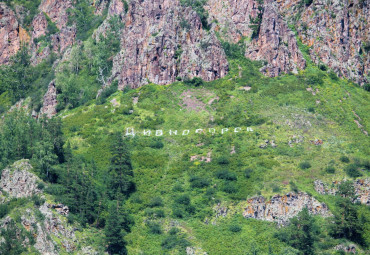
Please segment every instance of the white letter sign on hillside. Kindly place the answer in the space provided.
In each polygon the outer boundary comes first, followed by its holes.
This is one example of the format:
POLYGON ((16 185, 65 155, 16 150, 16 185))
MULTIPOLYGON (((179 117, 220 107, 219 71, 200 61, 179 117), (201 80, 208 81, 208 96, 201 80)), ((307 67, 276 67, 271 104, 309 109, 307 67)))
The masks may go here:
POLYGON ((204 128, 198 128, 194 130, 186 129, 179 132, 176 130, 170 129, 167 133, 167 131, 161 129, 155 130, 149 130, 137 131, 135 132, 134 128, 130 127, 126 129, 125 136, 130 137, 135 137, 136 135, 151 136, 151 135, 159 137, 160 136, 164 136, 167 134, 170 136, 176 136, 181 134, 183 136, 187 136, 191 134, 204 134, 208 133, 213 135, 215 134, 219 134, 223 135, 226 134, 239 133, 243 131, 248 132, 253 132, 253 129, 250 127, 241 128, 243 127, 229 128, 204 128))

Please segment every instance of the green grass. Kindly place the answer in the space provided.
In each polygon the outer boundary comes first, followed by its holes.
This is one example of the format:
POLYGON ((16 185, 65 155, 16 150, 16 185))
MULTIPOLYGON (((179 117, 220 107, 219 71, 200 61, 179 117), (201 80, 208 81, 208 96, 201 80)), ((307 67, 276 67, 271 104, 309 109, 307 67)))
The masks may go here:
MULTIPOLYGON (((161 244, 166 238, 171 225, 176 223, 193 247, 199 247, 211 254, 239 254, 256 249, 263 255, 271 249, 277 255, 287 247, 272 235, 276 230, 275 224, 252 220, 246 220, 241 215, 246 198, 261 194, 269 198, 279 190, 281 194, 290 191, 289 181, 295 182, 299 190, 308 192, 335 211, 335 205, 331 197, 317 194, 314 189, 313 181, 318 178, 326 182, 348 178, 344 170, 348 164, 339 159, 346 154, 351 160, 355 157, 365 159, 370 153, 369 138, 356 126, 354 112, 361 117, 360 122, 364 130, 370 130, 368 111, 369 93, 345 80, 332 80, 327 73, 311 66, 297 75, 286 75, 275 78, 265 78, 258 72, 259 64, 245 60, 230 60, 231 71, 225 78, 207 83, 200 87, 193 87, 179 82, 166 86, 150 85, 134 90, 114 93, 105 104, 97 105, 92 101, 87 105, 63 113, 64 132, 72 146, 73 152, 95 160, 99 170, 98 182, 104 180, 111 155, 109 149, 112 142, 112 134, 117 131, 124 132, 125 128, 132 127, 136 130, 149 129, 178 130, 215 127, 219 130, 224 127, 248 127, 251 122, 254 131, 235 134, 192 134, 188 136, 171 136, 167 134, 159 138, 139 136, 130 139, 137 192, 127 201, 127 207, 135 219, 135 225, 127 238, 129 252, 133 254, 159 254, 164 252, 161 244), (150 217, 144 212, 154 197, 162 197, 164 217, 153 220, 161 225, 162 234, 152 234, 144 222, 150 217), (194 211, 179 219, 173 216, 174 200, 181 195, 189 195, 194 211), (183 108, 181 94, 189 90, 193 97, 205 104, 203 111, 197 112, 183 108), (219 202, 227 204, 236 215, 215 219, 213 208, 219 202), (190 161, 190 156, 205 156, 212 151, 212 160, 209 164, 198 160, 190 161), (218 172, 226 170, 236 176, 230 180, 216 177, 218 172), (304 135, 304 142, 290 146, 288 142, 293 136, 304 135), (190 181, 193 176, 207 180, 205 185, 194 185, 190 181), (277 147, 258 148, 266 140, 274 140, 277 147), (236 233, 229 230, 231 225, 241 226, 241 231, 236 233), (311 164, 311 168, 301 169, 299 164, 306 161, 311 164), (325 171, 329 165, 336 168, 335 174, 325 171), (132 98, 139 95, 139 100, 136 105, 132 105, 132 98), (217 221, 215 225, 203 223, 206 219, 217 221), (320 138, 324 143, 318 146, 312 142, 320 138), (116 107, 110 102, 113 98, 120 103, 116 107), (319 92, 315 95, 305 89, 310 88, 319 92), (245 172, 248 168, 252 170, 246 179, 245 172), (253 88, 248 91, 242 90, 245 85, 253 88), (209 105, 209 101, 216 97, 220 98, 209 105), (133 113, 129 114, 127 109, 132 107, 133 113), (229 154, 234 146, 236 153, 229 154), (153 143, 163 143, 157 148, 153 143), (242 70, 239 78, 239 65, 242 70), (262 122, 255 121, 263 118, 262 122)), ((170 254, 182 254, 175 247, 170 254)), ((369 176, 369 172, 364 171, 363 176, 369 176)))

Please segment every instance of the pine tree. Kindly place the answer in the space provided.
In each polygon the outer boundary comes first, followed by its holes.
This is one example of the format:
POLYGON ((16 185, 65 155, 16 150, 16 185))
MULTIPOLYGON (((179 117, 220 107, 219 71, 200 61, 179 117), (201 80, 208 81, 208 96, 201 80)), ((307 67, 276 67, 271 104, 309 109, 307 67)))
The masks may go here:
POLYGON ((126 244, 124 240, 124 236, 126 235, 126 231, 124 227, 122 225, 124 222, 120 213, 119 207, 117 201, 117 205, 111 205, 109 209, 109 213, 108 217, 106 221, 105 230, 106 240, 107 246, 108 244, 107 250, 109 254, 117 254, 122 255, 127 254, 127 251, 125 246, 126 244))
POLYGON ((302 251, 304 255, 309 255, 314 254, 314 247, 315 237, 317 232, 317 228, 315 224, 314 218, 310 215, 307 208, 304 208, 298 215, 290 220, 290 224, 286 228, 282 229, 279 238, 293 247, 302 251))
POLYGON ((121 134, 115 134, 115 141, 112 150, 113 157, 111 158, 110 171, 110 194, 113 199, 121 199, 125 196, 129 195, 134 189, 134 185, 132 181, 133 172, 132 170, 131 157, 128 146, 126 141, 124 141, 121 134))

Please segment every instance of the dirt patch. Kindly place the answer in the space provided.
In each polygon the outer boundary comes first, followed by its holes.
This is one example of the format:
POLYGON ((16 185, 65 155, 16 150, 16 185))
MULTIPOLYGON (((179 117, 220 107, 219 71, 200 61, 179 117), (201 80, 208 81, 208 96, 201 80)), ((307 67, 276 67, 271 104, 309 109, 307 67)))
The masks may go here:
POLYGON ((184 91, 181 95, 182 101, 182 103, 180 103, 180 106, 188 110, 190 110, 198 112, 205 110, 207 105, 210 105, 215 101, 219 99, 217 96, 210 92, 206 90, 194 90, 196 91, 190 90, 186 90, 188 91, 184 91), (208 98, 212 96, 215 96, 209 100, 207 104, 197 98, 208 98))

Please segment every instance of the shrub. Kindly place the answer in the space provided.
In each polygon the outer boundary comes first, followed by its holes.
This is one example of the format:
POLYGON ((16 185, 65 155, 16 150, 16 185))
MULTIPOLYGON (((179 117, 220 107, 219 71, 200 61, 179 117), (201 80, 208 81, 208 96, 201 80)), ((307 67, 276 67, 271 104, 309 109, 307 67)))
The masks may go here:
POLYGON ((280 192, 281 190, 279 186, 275 184, 273 184, 272 187, 272 191, 276 193, 280 192))
POLYGON ((194 188, 203 188, 209 186, 210 184, 209 180, 205 178, 196 176, 192 176, 194 177, 191 177, 189 181, 191 182, 191 187, 194 188))
POLYGON ((163 201, 161 197, 156 197, 152 198, 148 205, 150 207, 158 207, 163 206, 163 201))
POLYGON ((334 71, 330 71, 329 74, 330 79, 332 79, 334 81, 340 80, 339 79, 337 75, 334 71))
POLYGON ((220 170, 215 173, 217 174, 215 174, 218 179, 222 179, 232 181, 236 181, 237 179, 237 178, 236 174, 227 170, 220 170))
POLYGON ((188 85, 196 87, 202 86, 204 82, 203 81, 202 79, 198 77, 195 77, 191 79, 185 79, 184 82, 187 86, 188 85))
POLYGON ((175 201, 175 203, 185 205, 189 205, 190 203, 190 197, 187 195, 180 195, 175 201))
POLYGON ((290 181, 290 184, 289 182, 291 190, 296 193, 298 193, 298 191, 299 191, 297 186, 296 185, 293 181, 290 181))
POLYGON ((254 171, 250 168, 248 168, 244 171, 244 175, 246 179, 249 179, 251 176, 253 172, 254 171))
POLYGON ((184 217, 184 213, 183 210, 179 209, 181 208, 175 207, 174 209, 173 207, 172 214, 175 218, 182 218, 184 217))
POLYGON ((344 155, 340 157, 340 161, 344 163, 349 163, 350 161, 350 160, 346 155, 345 157, 344 155))
POLYGON ((302 170, 306 169, 311 168, 311 164, 307 161, 303 161, 305 162, 302 162, 299 164, 299 168, 304 169, 302 170))
POLYGON ((147 225, 149 229, 149 232, 153 234, 161 234, 162 232, 160 224, 159 224, 155 222, 150 221, 146 223, 148 224, 147 225))
POLYGON ((333 166, 329 166, 325 169, 326 171, 326 172, 331 174, 335 173, 335 168, 333 166))
POLYGON ((162 141, 158 140, 155 140, 151 142, 149 146, 152 148, 156 149, 160 149, 164 147, 164 145, 162 141))
POLYGON ((359 177, 363 175, 362 174, 358 169, 357 165, 355 164, 352 164, 348 165, 345 169, 345 173, 346 171, 347 175, 353 178, 359 177))
POLYGON ((227 193, 232 194, 237 192, 238 190, 236 186, 233 182, 229 182, 225 183, 223 188, 222 190, 227 193))
POLYGON ((229 228, 230 231, 236 233, 241 231, 243 229, 238 225, 231 225, 229 228))
POLYGON ((217 163, 221 165, 225 165, 230 163, 229 158, 226 156, 222 156, 217 159, 217 163))

